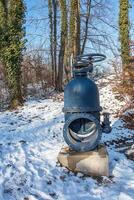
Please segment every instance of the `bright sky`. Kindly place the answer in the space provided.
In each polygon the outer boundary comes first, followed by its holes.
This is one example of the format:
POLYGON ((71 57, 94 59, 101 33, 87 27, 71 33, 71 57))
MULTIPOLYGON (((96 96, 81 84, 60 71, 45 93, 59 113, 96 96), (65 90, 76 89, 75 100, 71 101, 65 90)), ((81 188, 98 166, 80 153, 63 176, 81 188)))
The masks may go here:
MULTIPOLYGON (((48 15, 47 0, 25 0, 27 7, 27 13, 26 17, 27 21, 26 25, 27 37, 28 41, 27 45, 30 49, 32 47, 28 46, 32 43, 33 48, 40 47, 38 46, 42 45, 44 49, 49 47, 48 46, 49 32, 48 15), (40 20, 43 19, 45 20, 40 20)), ((109 14, 110 19, 112 24, 114 25, 118 25, 118 6, 119 0, 109 0, 109 1, 111 5, 111 10, 112 10, 109 14)), ((115 41, 118 41, 118 32, 112 29, 108 26, 103 24, 102 30, 104 30, 108 32, 115 41)), ((133 7, 131 10, 130 8, 130 15, 131 23, 134 23, 134 0, 130 0, 131 4, 133 7)), ((131 33, 132 37, 133 38, 134 38, 133 35, 134 32, 131 33)), ((105 52, 109 55, 107 56, 110 56, 110 51, 109 53, 105 52)))

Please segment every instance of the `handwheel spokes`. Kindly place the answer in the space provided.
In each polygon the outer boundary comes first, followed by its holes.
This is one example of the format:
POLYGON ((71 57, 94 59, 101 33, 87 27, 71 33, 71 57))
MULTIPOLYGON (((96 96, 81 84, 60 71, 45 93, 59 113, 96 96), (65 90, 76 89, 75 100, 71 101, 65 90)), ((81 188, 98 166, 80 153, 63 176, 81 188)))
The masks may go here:
POLYGON ((95 54, 90 54, 80 55, 76 56, 75 60, 76 58, 76 62, 81 62, 79 61, 83 62, 87 62, 88 60, 89 64, 91 61, 91 63, 95 62, 99 62, 105 60, 106 58, 106 56, 102 54, 94 53, 95 54))

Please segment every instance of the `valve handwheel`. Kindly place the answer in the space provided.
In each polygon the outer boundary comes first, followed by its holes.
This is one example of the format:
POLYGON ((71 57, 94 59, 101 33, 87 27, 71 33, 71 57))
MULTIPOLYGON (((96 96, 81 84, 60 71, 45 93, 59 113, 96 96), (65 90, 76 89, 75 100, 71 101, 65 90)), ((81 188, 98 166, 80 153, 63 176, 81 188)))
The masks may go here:
POLYGON ((90 62, 95 63, 93 62, 98 62, 102 61, 106 59, 106 56, 102 54, 96 53, 92 53, 94 54, 90 54, 80 55, 76 56, 76 61, 90 62))
POLYGON ((73 73, 77 73, 92 72, 93 70, 93 63, 102 61, 106 59, 106 56, 102 54, 94 53, 92 54, 79 55, 75 57, 73 65, 73 73))

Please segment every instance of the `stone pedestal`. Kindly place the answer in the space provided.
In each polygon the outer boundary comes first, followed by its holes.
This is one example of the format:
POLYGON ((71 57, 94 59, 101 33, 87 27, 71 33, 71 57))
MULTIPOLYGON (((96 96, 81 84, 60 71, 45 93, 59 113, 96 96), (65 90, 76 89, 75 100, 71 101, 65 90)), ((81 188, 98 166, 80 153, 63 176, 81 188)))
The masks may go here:
POLYGON ((74 172, 80 172, 86 175, 93 176, 109 176, 109 163, 108 154, 105 146, 103 145, 99 145, 95 150, 87 152, 76 152, 72 150, 67 147, 62 148, 60 152, 59 151, 58 160, 62 166, 66 167, 70 170, 74 172))

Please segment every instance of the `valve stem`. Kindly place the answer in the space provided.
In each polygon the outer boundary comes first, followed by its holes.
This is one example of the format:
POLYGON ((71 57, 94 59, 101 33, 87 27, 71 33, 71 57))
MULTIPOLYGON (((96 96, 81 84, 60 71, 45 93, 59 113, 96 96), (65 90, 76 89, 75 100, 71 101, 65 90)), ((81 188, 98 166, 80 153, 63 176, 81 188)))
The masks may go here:
POLYGON ((104 133, 110 133, 112 129, 110 125, 110 122, 111 124, 109 117, 110 119, 109 115, 110 117, 110 113, 106 112, 103 113, 103 117, 102 128, 104 133))

